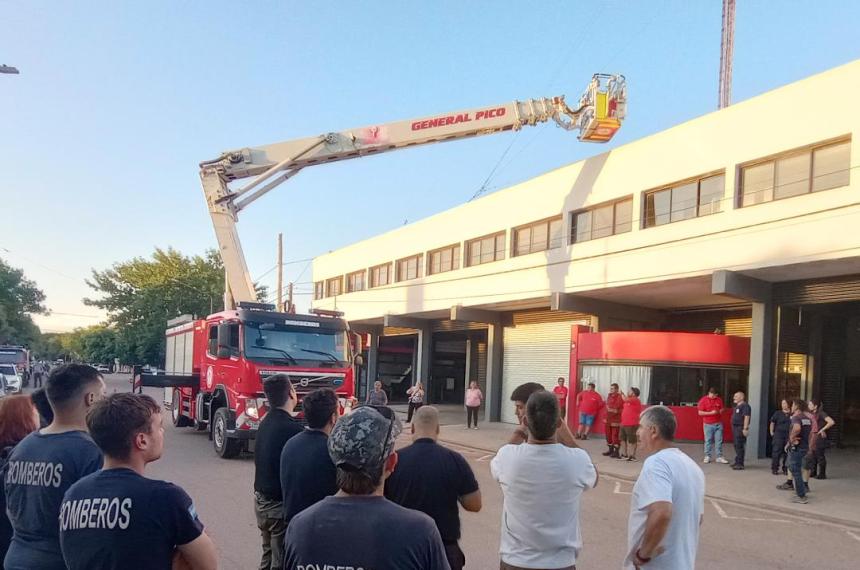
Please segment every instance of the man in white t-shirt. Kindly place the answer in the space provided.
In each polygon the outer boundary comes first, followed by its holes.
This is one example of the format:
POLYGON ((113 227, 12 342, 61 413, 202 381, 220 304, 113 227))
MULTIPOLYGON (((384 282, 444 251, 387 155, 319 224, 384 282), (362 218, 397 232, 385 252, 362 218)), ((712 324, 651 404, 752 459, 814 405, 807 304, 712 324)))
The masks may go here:
POLYGON ((652 406, 642 412, 638 432, 640 447, 648 457, 633 488, 628 528, 628 553, 623 565, 625 569, 637 568, 674 570, 679 569, 690 570, 694 568, 704 507, 705 480, 702 470, 691 458, 673 445, 676 428, 676 419, 672 411, 663 406, 652 406))
POLYGON ((597 471, 588 454, 577 446, 572 437, 563 439, 570 442, 570 446, 559 443, 556 431, 563 426, 556 396, 548 391, 537 391, 530 396, 526 404, 525 423, 528 429, 528 441, 522 444, 509 444, 502 447, 490 464, 492 475, 500 484, 504 497, 501 531, 501 570, 541 569, 546 570, 565 570, 572 569, 582 548, 582 540, 579 523, 580 502, 583 492, 595 486, 598 478, 597 471))

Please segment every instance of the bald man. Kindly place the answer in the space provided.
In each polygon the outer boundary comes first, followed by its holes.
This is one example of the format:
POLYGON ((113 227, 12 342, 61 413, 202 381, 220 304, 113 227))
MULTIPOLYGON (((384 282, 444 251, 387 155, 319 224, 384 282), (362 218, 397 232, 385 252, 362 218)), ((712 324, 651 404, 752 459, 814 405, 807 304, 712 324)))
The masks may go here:
POLYGON ((416 411, 411 426, 413 444, 399 450, 397 468, 386 482, 384 496, 405 507, 423 512, 433 518, 441 535, 451 570, 461 570, 465 564, 465 557, 458 544, 461 533, 458 503, 467 511, 478 512, 482 506, 481 492, 472 470, 462 455, 438 444, 439 426, 438 410, 432 406, 423 406, 416 411))

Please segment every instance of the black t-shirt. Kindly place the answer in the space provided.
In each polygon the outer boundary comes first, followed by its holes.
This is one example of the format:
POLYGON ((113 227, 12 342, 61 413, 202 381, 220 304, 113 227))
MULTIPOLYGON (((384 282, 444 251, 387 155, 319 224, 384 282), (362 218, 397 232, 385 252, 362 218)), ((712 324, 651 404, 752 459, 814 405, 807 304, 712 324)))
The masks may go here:
POLYGON ((438 444, 428 437, 416 440, 413 444, 398 451, 398 462, 394 472, 385 483, 385 496, 397 504, 426 513, 434 519, 443 541, 447 543, 456 542, 460 537, 460 525, 458 505, 458 497, 478 491, 479 486, 472 470, 462 455, 438 444))
POLYGON ((65 495, 60 512, 60 540, 64 557, 69 570, 87 570, 97 568, 103 570, 169 570, 172 565, 172 557, 176 546, 187 544, 202 535, 203 526, 198 518, 191 499, 181 488, 171 483, 147 478, 129 469, 121 468, 101 471, 88 476, 74 484, 65 495))
POLYGON ((812 419, 803 413, 799 415, 793 415, 790 420, 792 425, 800 425, 800 432, 798 437, 799 439, 794 440, 790 443, 797 446, 799 450, 803 450, 804 451, 809 449, 809 438, 812 428, 812 419))
POLYGON ((743 402, 734 406, 732 418, 732 422, 731 422, 733 426, 743 426, 744 422, 744 417, 748 417, 751 416, 751 408, 748 403, 743 402))
POLYGON ((791 420, 791 416, 781 410, 776 410, 770 420, 770 422, 774 424, 774 439, 778 439, 784 441, 788 438, 791 420))
POLYGON ((289 440, 283 448, 280 460, 280 479, 283 496, 283 508, 284 518, 288 525, 294 516, 308 507, 337 492, 336 469, 329 455, 327 446, 328 438, 325 433, 317 430, 305 430, 289 440))
POLYGON ((273 500, 281 500, 282 494, 279 471, 281 452, 286 442, 303 430, 301 424, 288 413, 281 409, 275 408, 269 410, 261 422, 257 432, 254 450, 255 456, 255 469, 254 490, 273 500))
POLYGON ((328 497, 295 516, 288 527, 285 540, 284 570, 310 570, 334 568, 373 570, 450 570, 439 533, 432 519, 425 514, 396 505, 383 497, 328 497))
POLYGON ((56 434, 32 433, 19 443, 11 453, 5 472, 5 487, 7 510, 14 533, 5 561, 5 570, 30 570, 36 568, 43 570, 65 570, 59 540, 58 517, 63 496, 74 482, 102 468, 102 454, 88 434, 79 430, 56 434))

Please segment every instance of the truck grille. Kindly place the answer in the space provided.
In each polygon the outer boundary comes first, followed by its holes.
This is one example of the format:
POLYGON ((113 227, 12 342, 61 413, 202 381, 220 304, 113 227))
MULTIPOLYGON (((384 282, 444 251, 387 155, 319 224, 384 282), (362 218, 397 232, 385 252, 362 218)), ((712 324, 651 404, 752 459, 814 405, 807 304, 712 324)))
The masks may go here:
POLYGON ((269 376, 278 373, 283 373, 288 376, 298 395, 303 395, 320 388, 328 388, 336 390, 342 386, 344 382, 344 374, 308 373, 287 372, 263 370, 260 377, 264 380, 269 376))

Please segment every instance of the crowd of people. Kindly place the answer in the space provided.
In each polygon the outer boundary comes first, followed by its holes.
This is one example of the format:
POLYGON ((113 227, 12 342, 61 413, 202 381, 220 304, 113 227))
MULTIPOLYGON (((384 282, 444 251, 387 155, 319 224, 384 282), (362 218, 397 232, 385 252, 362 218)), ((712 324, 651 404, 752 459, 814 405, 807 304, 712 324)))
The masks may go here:
MULTIPOLYGON (((259 427, 255 449, 254 506, 261 537, 260 569, 373 568, 377 570, 461 570, 468 558, 461 546, 460 508, 473 513, 482 510, 482 495, 475 475, 464 456, 439 444, 439 411, 423 404, 423 387, 418 386, 422 402, 411 410, 411 445, 394 450, 403 426, 382 395, 342 416, 337 395, 330 389, 315 390, 302 398, 303 425, 295 412, 299 399, 287 375, 275 374, 262 383, 269 409, 259 427)), ((218 567, 216 547, 206 533, 190 496, 178 485, 146 477, 147 465, 160 459, 165 444, 161 407, 148 395, 122 393, 106 396, 104 380, 94 367, 70 363, 52 370, 42 391, 0 399, 0 470, 4 483, 4 514, 0 523, 4 568, 10 570, 119 568, 205 570, 218 567)), ((562 416, 568 394, 562 378, 552 393, 537 383, 522 384, 510 396, 519 424, 489 465, 503 496, 499 557, 501 570, 574 568, 583 548, 579 517, 583 496, 600 482, 596 465, 576 440, 586 439, 600 409, 606 407, 607 456, 634 462, 639 451, 646 458, 632 493, 624 568, 694 568, 704 504, 704 475, 700 467, 674 445, 677 422, 671 410, 663 406, 643 407, 635 386, 624 393, 613 383, 605 401, 590 383, 579 400, 580 428, 573 434, 562 416)), ((791 475, 780 488, 794 489, 797 500, 805 503, 809 477, 826 478, 825 441, 834 423, 817 401, 787 400, 769 420, 774 443, 773 473, 791 475)), ((705 436, 706 461, 722 458, 721 428, 704 418, 722 417, 722 401, 713 389, 698 403, 705 436)), ((741 391, 733 395, 732 428, 736 452, 734 467, 742 469, 752 410, 741 391)), ((470 408, 483 397, 472 395, 470 408)))

